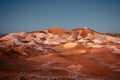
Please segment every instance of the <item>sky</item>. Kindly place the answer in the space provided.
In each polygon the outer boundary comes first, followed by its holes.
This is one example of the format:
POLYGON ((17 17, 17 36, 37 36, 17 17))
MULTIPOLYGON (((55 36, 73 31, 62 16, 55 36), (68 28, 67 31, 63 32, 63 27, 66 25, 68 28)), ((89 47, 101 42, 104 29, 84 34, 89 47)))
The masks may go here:
POLYGON ((120 0, 0 0, 0 33, 9 33, 25 31, 33 31, 47 29, 53 27, 60 27, 66 29, 73 29, 78 27, 82 27, 86 26, 90 28, 99 32, 105 32, 116 33, 120 33, 120 0))

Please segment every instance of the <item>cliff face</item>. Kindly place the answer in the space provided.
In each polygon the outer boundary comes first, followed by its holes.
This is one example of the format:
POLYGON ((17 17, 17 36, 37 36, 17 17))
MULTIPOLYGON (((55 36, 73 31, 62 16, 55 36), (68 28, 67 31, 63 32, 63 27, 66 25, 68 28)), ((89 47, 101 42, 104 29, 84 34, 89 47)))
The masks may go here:
POLYGON ((108 80, 112 79, 115 80, 119 80, 120 78, 120 63, 119 65, 120 57, 120 35, 102 34, 104 33, 97 32, 93 30, 86 27, 73 29, 74 30, 67 30, 56 27, 55 28, 51 28, 46 30, 35 31, 31 32, 24 32, 12 33, 1 37, 0 40, 0 60, 1 58, 0 65, 0 79, 9 79, 14 80, 22 78, 30 80, 45 80, 49 79, 62 80, 71 80, 69 79, 78 80, 86 80, 90 79, 95 80, 108 80), (10 73, 11 75, 8 74, 10 73))

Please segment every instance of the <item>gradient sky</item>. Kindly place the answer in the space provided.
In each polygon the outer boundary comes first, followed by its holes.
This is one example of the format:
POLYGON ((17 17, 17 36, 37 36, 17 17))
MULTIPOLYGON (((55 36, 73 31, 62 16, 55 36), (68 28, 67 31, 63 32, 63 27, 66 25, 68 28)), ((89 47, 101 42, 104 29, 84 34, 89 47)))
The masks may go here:
POLYGON ((109 32, 120 33, 120 0, 0 0, 0 33, 7 33, 23 31, 31 31, 45 29, 52 27, 56 27, 55 26, 67 29, 72 29, 78 27, 88 26, 90 28, 99 32, 109 32))

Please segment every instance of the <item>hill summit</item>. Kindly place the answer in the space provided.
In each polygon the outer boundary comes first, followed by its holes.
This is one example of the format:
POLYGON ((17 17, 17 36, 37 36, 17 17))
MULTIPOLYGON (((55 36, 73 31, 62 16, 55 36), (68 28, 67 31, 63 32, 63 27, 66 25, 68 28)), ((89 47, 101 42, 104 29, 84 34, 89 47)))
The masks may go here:
POLYGON ((84 42, 89 41, 96 43, 102 43, 107 42, 120 43, 120 38, 118 37, 114 37, 110 35, 105 34, 97 32, 91 29, 86 27, 73 29, 74 30, 66 30, 58 27, 54 27, 46 30, 35 31, 29 32, 24 32, 12 33, 5 36, 1 38, 0 39, 1 43, 0 44, 3 45, 1 44, 6 45, 27 45, 42 44, 51 44, 53 45, 60 44, 68 42, 82 42, 80 41, 84 42))
POLYGON ((11 33, 0 37, 0 80, 120 80, 120 35, 116 34, 113 35, 109 33, 105 34, 106 33, 97 32, 87 27, 80 28, 76 28, 71 30, 66 30, 62 28, 56 27, 54 27, 49 29, 36 31, 29 32, 25 32, 11 33))

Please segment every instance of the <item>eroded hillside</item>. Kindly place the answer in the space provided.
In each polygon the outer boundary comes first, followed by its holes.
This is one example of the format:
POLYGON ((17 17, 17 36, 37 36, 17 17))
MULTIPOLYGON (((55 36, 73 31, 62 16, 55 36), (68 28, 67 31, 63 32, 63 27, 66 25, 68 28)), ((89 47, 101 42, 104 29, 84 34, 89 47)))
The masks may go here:
POLYGON ((56 27, 57 28, 52 28, 45 30, 36 31, 30 32, 24 32, 12 33, 1 37, 0 40, 0 80, 120 80, 120 35, 113 35, 97 32, 86 27, 73 29, 74 30, 67 30, 56 27))

